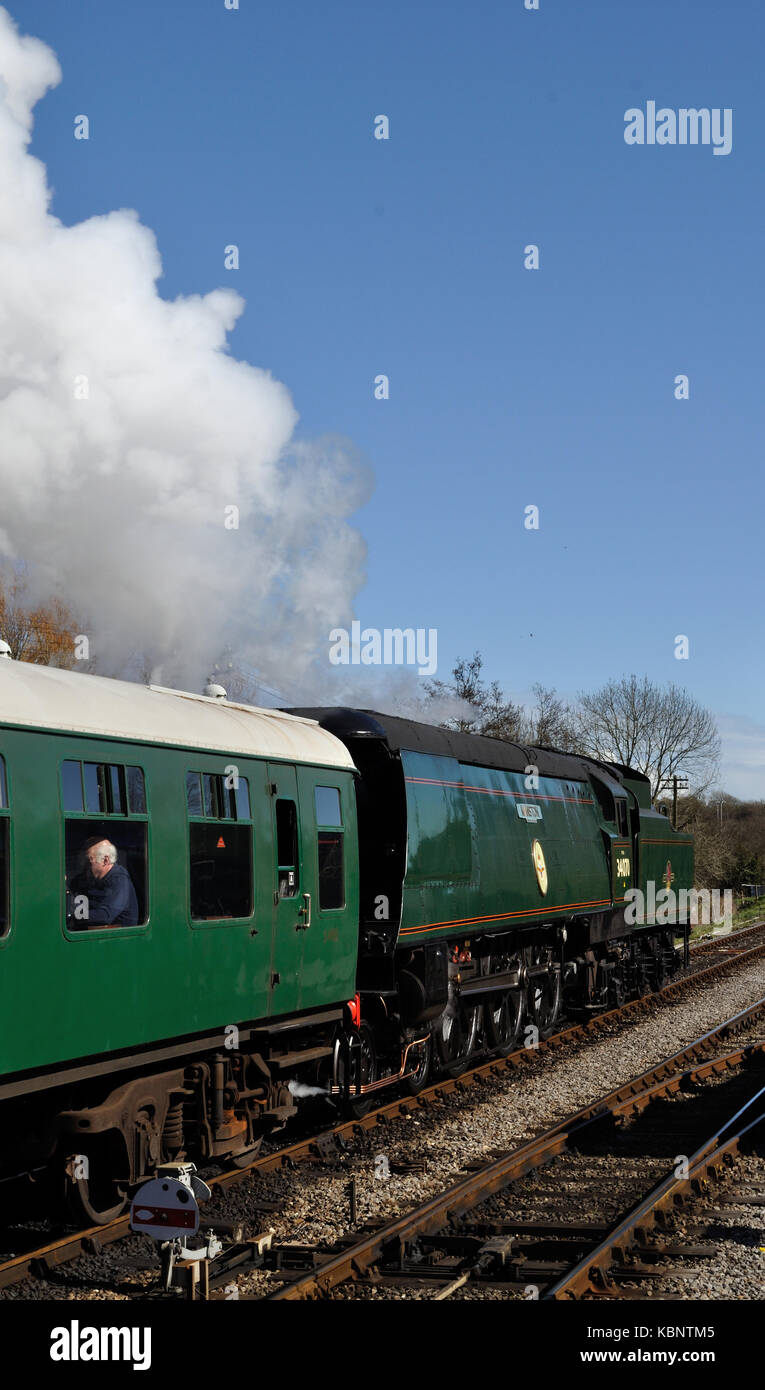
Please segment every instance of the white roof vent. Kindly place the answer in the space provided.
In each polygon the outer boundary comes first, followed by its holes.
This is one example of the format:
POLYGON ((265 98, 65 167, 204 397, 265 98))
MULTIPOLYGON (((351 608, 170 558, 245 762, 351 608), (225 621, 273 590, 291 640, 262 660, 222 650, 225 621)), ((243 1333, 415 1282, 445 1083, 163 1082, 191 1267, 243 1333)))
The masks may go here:
POLYGON ((0 658, 4 658, 11 659, 11 649, 8 643, 0 639, 0 658))
POLYGON ((219 700, 223 700, 227 698, 227 690, 222 686, 211 681, 205 686, 204 692, 205 696, 219 700))

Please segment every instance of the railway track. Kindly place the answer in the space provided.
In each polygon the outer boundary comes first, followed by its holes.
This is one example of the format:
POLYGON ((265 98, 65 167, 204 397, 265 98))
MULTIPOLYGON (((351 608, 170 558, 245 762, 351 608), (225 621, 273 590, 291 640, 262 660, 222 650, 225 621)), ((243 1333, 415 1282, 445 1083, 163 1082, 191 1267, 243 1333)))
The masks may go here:
POLYGON ((765 1017, 765 998, 649 1070, 517 1148, 483 1165, 406 1215, 340 1244, 341 1248, 328 1254, 288 1247, 272 1252, 267 1266, 285 1283, 267 1298, 272 1301, 335 1297, 349 1284, 368 1285, 377 1292, 389 1285, 436 1289, 435 1298, 448 1297, 472 1282, 527 1298, 644 1297, 639 1283, 656 1277, 658 1261, 705 1259, 711 1247, 672 1239, 671 1215, 729 1172, 741 1145, 765 1122, 765 1038, 722 1053, 719 1044, 748 1020, 765 1017), (300 1271, 300 1259, 312 1266, 300 1271))
MULTIPOLYGON (((416 1096, 399 1096, 360 1118, 344 1120, 328 1130, 308 1136, 256 1159, 248 1167, 233 1169, 207 1179, 212 1188, 222 1190, 278 1170, 337 1156, 355 1136, 374 1131, 455 1093, 462 1094, 487 1082, 533 1065, 535 1058, 567 1047, 585 1045, 589 1040, 602 1038, 631 1015, 639 1015, 730 970, 750 962, 765 953, 765 922, 736 935, 735 945, 729 936, 716 943, 720 960, 684 974, 660 990, 605 1013, 566 1026, 549 1037, 542 1037, 533 1049, 521 1048, 506 1058, 493 1058, 478 1064, 459 1078, 442 1078, 416 1096)), ((61 1234, 43 1244, 37 1244, 0 1262, 0 1290, 26 1279, 49 1277, 80 1255, 92 1255, 130 1233, 126 1215, 107 1225, 61 1234)), ((261 1264, 266 1256, 264 1242, 246 1243, 238 1252, 239 1267, 251 1267, 261 1264)), ((756 1016, 749 1010, 720 1026, 719 1036, 745 1025, 745 1019, 756 1016)), ((695 1057, 712 1045, 710 1033, 686 1050, 695 1057)), ((763 1000, 754 1009, 765 1008, 763 1000)), ((233 1236, 238 1233, 228 1230, 223 1233, 233 1236)))
POLYGON ((747 944, 757 939, 765 930, 765 921, 757 921, 746 927, 732 932, 721 931, 702 938, 690 946, 690 955, 692 960, 710 954, 715 954, 746 949, 747 944))

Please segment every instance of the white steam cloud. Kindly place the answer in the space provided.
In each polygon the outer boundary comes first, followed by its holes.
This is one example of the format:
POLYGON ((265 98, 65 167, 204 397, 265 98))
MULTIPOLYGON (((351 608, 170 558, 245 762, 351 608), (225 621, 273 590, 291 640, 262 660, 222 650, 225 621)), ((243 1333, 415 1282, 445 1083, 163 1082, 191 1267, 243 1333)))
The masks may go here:
POLYGON ((288 1091, 296 1098, 304 1098, 322 1096, 326 1096, 330 1094, 328 1089, 315 1086, 293 1080, 288 1081, 288 1091))
POLYGON ((293 441, 297 416, 288 392, 271 374, 227 355, 227 338, 245 305, 230 288, 165 302, 156 291, 162 267, 154 234, 125 208, 69 227, 50 214, 45 167, 28 153, 33 107, 62 78, 56 56, 42 41, 20 36, 6 9, 0 12, 0 569, 24 573, 33 600, 58 595, 84 624, 96 668, 117 675, 138 657, 165 683, 198 684, 224 654, 251 665, 278 686, 286 667, 295 690, 315 659, 326 670, 327 632, 351 619, 353 597, 363 581, 365 543, 346 519, 367 499, 370 474, 345 440, 293 441), (225 529, 226 507, 239 507, 239 529, 225 529))

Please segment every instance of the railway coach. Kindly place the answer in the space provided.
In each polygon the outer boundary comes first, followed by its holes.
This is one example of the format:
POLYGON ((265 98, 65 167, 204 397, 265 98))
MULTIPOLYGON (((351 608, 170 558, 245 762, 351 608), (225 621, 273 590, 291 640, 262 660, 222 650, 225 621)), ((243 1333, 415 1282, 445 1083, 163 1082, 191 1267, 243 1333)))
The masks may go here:
POLYGON ((692 843, 651 806, 648 781, 634 770, 353 709, 263 710, 217 698, 40 667, 0 657, 0 1180, 26 1174, 57 1185, 79 1217, 102 1223, 121 1211, 134 1185, 174 1158, 248 1163, 265 1135, 285 1124, 308 1086, 362 1111, 377 1090, 400 1083, 416 1093, 434 1071, 459 1074, 478 1053, 508 1054, 522 1034, 551 1030, 560 1012, 595 1010, 660 984, 678 961, 672 920, 630 925, 623 910, 626 890, 651 883, 692 886, 692 843))
POLYGON ((354 765, 344 745, 312 721, 216 699, 0 659, 0 1177, 41 1169, 57 1173, 78 1216, 104 1222, 121 1209, 131 1186, 181 1154, 246 1161, 263 1136, 295 1111, 294 1083, 338 1072, 333 1055, 355 992, 358 948, 358 880, 354 765), (91 906, 105 897, 89 870, 88 855, 116 862, 111 872, 132 885, 135 907, 111 922, 91 906))

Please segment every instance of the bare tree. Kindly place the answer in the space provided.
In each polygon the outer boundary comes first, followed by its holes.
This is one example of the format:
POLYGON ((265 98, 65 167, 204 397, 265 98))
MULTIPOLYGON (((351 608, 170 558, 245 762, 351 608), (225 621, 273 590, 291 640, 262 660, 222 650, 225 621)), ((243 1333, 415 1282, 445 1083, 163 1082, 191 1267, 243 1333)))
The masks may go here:
POLYGON ((24 603, 24 589, 22 581, 12 581, 6 588, 0 587, 0 638, 8 642, 13 658, 33 663, 70 668, 75 665, 75 651, 74 640, 78 630, 74 617, 64 603, 57 599, 34 607, 24 603))
POLYGON ((654 800, 667 777, 675 773, 688 776, 691 791, 701 793, 712 784, 716 776, 720 751, 720 741, 713 716, 681 688, 671 684, 662 688, 645 677, 632 676, 608 682, 592 694, 580 694, 577 724, 581 749, 600 759, 627 764, 641 771, 650 778, 654 800))
POLYGON ((524 742, 534 746, 553 748, 566 752, 579 752, 579 747, 576 717, 575 712, 555 689, 536 684, 532 687, 537 702, 526 714, 524 729, 524 742))
POLYGON ((435 680, 426 683, 425 688, 429 700, 456 704, 456 711, 441 722, 447 727, 464 732, 479 733, 515 742, 523 737, 524 713, 523 708, 505 697, 497 681, 487 685, 481 676, 483 659, 477 651, 470 660, 458 658, 452 673, 452 683, 435 680))

